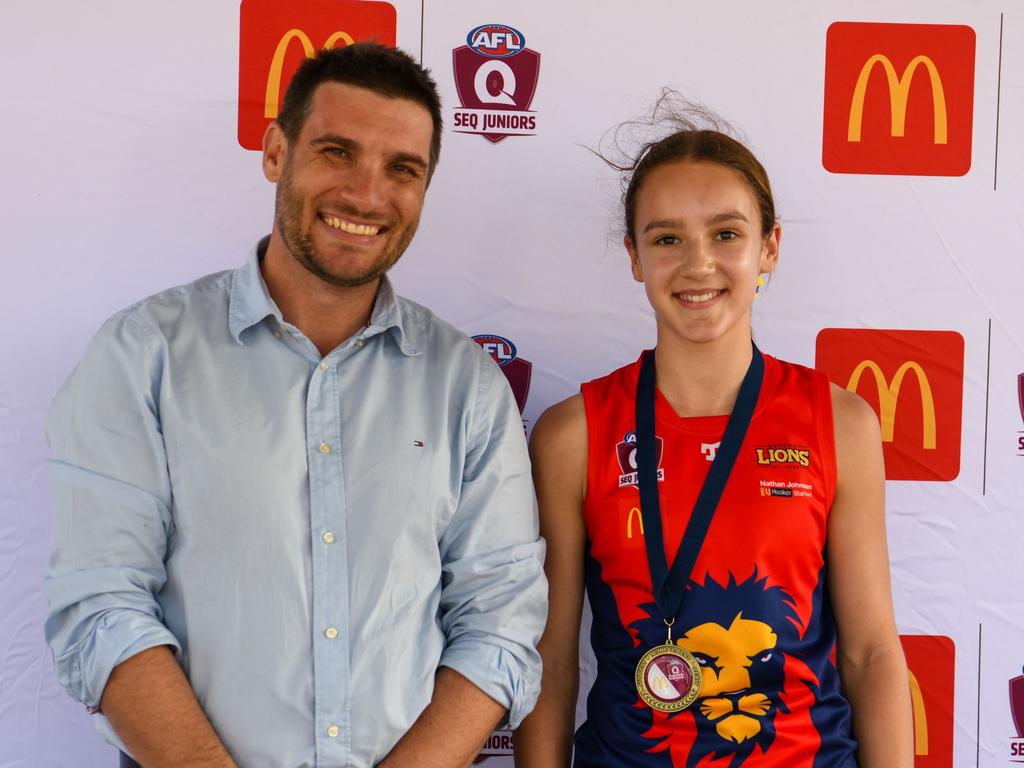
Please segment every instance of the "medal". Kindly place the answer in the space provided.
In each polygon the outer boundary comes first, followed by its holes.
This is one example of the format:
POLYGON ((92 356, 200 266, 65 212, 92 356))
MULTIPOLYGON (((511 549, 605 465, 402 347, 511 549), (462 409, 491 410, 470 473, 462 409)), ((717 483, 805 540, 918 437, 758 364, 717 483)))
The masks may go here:
POLYGON ((668 629, 668 636, 665 644, 652 648, 640 659, 635 672, 635 684, 642 699, 653 709, 667 713, 678 712, 690 706, 697 697, 701 683, 701 671, 698 662, 690 652, 672 642, 670 622, 666 622, 668 629))
POLYGON ((672 713, 684 710, 696 700, 701 686, 701 670, 695 656, 672 641, 672 627, 681 608, 687 584, 754 413, 763 380, 764 360, 756 345, 752 345, 752 357, 714 460, 698 496, 697 501, 670 570, 665 555, 657 475, 657 458, 655 436, 655 398, 656 376, 654 351, 648 354, 641 365, 636 394, 637 479, 645 543, 655 602, 668 629, 666 642, 646 651, 637 664, 634 679, 638 694, 649 707, 660 712, 672 713))

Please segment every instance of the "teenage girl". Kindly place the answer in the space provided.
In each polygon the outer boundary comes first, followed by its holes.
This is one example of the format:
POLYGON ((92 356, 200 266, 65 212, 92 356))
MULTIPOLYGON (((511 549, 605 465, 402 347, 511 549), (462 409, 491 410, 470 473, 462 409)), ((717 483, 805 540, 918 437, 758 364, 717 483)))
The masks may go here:
POLYGON ((517 767, 658 766, 908 768, 913 764, 912 725, 907 672, 893 617, 885 527, 884 476, 879 423, 871 408, 856 395, 830 384, 824 374, 762 354, 752 343, 751 308, 764 276, 777 267, 781 234, 766 172, 748 148, 721 132, 687 128, 646 146, 626 169, 624 242, 634 279, 643 283, 657 322, 657 346, 631 364, 582 386, 581 393, 549 409, 536 424, 531 445, 550 585, 550 613, 540 648, 545 667, 539 705, 515 735, 517 767), (591 603, 597 676, 587 702, 587 720, 573 737, 578 684, 578 642, 584 587, 591 603))

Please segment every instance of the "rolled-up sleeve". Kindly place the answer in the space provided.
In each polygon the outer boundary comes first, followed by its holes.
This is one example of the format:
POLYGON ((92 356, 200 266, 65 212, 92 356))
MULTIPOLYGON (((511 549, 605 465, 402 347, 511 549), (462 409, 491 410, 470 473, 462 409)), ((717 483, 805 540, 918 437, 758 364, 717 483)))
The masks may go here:
POLYGON ((47 416, 46 430, 52 456, 49 465, 52 512, 52 549, 44 587, 50 608, 44 631, 53 652, 58 679, 73 697, 92 709, 97 708, 113 666, 147 648, 166 644, 181 650, 177 639, 165 628, 155 595, 164 584, 167 540, 172 528, 170 488, 158 407, 164 360, 162 337, 146 320, 124 312, 108 321, 92 341, 84 358, 57 395, 47 416))
POLYGON ((539 537, 536 504, 521 418, 506 379, 489 359, 482 366, 476 400, 471 414, 469 442, 457 511, 441 542, 443 576, 441 603, 443 628, 448 642, 440 663, 457 671, 509 711, 508 723, 514 729, 535 706, 540 687, 541 661, 536 646, 544 627, 547 613, 547 583, 543 572, 544 542, 539 537))

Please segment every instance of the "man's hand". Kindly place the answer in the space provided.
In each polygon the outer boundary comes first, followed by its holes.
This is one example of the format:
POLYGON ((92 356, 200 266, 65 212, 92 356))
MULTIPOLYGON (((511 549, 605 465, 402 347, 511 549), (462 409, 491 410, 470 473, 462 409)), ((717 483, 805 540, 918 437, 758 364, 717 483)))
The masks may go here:
POLYGON ((116 666, 112 672, 103 693, 100 708, 121 740, 144 768, 237 768, 206 717, 170 647, 160 646, 145 650, 116 666))
POLYGON ((380 764, 378 768, 463 768, 471 764, 490 734, 507 711, 459 673, 448 667, 440 667, 436 675, 435 685, 431 702, 408 731, 380 764))

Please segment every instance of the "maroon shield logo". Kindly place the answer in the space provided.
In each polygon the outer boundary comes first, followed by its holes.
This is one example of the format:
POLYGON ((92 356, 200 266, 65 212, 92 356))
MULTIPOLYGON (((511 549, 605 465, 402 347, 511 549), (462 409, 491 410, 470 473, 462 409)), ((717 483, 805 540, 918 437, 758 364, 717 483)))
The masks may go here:
POLYGON ((1018 397, 1022 420, 1024 420, 1024 372, 1018 375, 1018 397))
MULTIPOLYGON (((456 88, 462 107, 468 109, 519 112, 527 112, 532 102, 539 78, 540 54, 532 49, 525 49, 514 55, 500 58, 481 55, 468 46, 463 46, 453 50, 453 65, 456 88)), ((480 134, 492 142, 497 142, 512 134, 499 131, 480 134)))
POLYGON ((517 357, 512 361, 500 366, 502 371, 508 380, 516 400, 521 416, 524 411, 529 392, 532 370, 532 363, 521 358, 517 357))
POLYGON ((489 354, 505 375, 513 392, 521 415, 525 408, 530 386, 532 370, 532 363, 519 357, 514 343, 507 338, 493 334, 481 334, 471 337, 483 350, 489 354))
POLYGON ((1013 678, 1009 682, 1009 690, 1011 713, 1017 732, 1018 737, 1024 738, 1024 675, 1013 678))
MULTIPOLYGON (((622 474, 626 475, 637 472, 636 459, 635 455, 636 447, 636 442, 631 442, 621 441, 616 446, 616 457, 622 474)), ((658 469, 660 470, 662 461, 663 451, 663 439, 656 436, 656 456, 658 469)))

